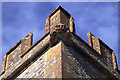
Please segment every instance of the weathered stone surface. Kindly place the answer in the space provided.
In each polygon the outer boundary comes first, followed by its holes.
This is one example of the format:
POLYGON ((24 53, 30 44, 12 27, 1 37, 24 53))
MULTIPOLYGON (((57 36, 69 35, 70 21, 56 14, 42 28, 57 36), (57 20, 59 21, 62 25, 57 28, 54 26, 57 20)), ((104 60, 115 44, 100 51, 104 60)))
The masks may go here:
POLYGON ((28 50, 28 48, 29 50, 32 45, 32 40, 33 34, 31 33, 29 33, 25 38, 21 40, 21 56, 23 56, 28 50))
POLYGON ((27 50, 31 47, 32 43, 32 33, 29 33, 25 38, 21 40, 12 48, 6 53, 3 60, 2 71, 3 72, 8 69, 16 63, 21 57, 22 56, 23 56, 26 51, 29 51, 27 50))
POLYGON ((75 32, 75 28, 74 19, 72 17, 71 15, 70 19, 69 23, 70 21, 70 32, 75 32))
POLYGON ((92 40, 92 36, 91 38, 92 35, 89 31, 87 34, 88 42, 88 44, 92 47, 93 47, 92 40))
POLYGON ((84 79, 88 78, 86 79, 90 78, 88 79, 92 78, 90 79, 94 78, 92 79, 97 78, 106 78, 109 76, 105 76, 102 72, 101 74, 101 70, 100 72, 96 67, 89 63, 88 59, 86 59, 86 57, 82 55, 83 53, 79 48, 79 53, 74 50, 74 49, 69 46, 65 46, 63 43, 62 48, 62 53, 63 51, 62 55, 64 56, 62 56, 63 60, 62 58, 63 62, 62 60, 63 64, 63 78, 86 78, 84 79))
POLYGON ((54 29, 55 26, 60 23, 60 10, 58 10, 54 15, 50 17, 50 33, 52 33, 54 29))
POLYGON ((101 55, 100 42, 98 38, 93 35, 92 35, 89 31, 87 35, 88 37, 88 41, 89 45, 101 55))
POLYGON ((46 35, 44 39, 44 36, 41 41, 40 39, 40 42, 36 44, 36 47, 35 44, 32 48, 32 50, 30 50, 30 51, 25 54, 27 55, 25 55, 20 59, 13 65, 2 75, 0 76, 0 80, 6 78, 12 78, 16 76, 17 74, 18 76, 18 72, 19 74, 21 70, 22 71, 34 58, 42 53, 46 48, 47 47, 48 47, 50 37, 48 34, 47 37, 46 35))
POLYGON ((8 55, 7 56, 6 67, 6 71, 8 69, 18 61, 21 57, 20 54, 21 56, 21 45, 20 43, 16 49, 13 50, 15 51, 13 51, 8 55))
POLYGON ((88 37, 88 41, 89 45, 101 55, 101 58, 100 59, 104 64, 112 69, 113 68, 115 68, 115 66, 117 63, 115 61, 115 57, 111 57, 115 55, 112 55, 112 51, 113 53, 112 49, 111 49, 103 42, 98 38, 93 35, 92 35, 89 31, 87 35, 88 37))
POLYGON ((70 16, 65 13, 61 10, 60 11, 60 23, 61 23, 67 26, 71 26, 70 25, 69 19, 70 21, 70 16))
MULTIPOLYGON (((20 74, 17 78, 29 78, 27 77, 32 78, 61 78, 62 75, 62 78, 92 78, 90 79, 99 78, 101 79, 102 78, 106 79, 109 78, 115 78, 112 76, 109 75, 111 74, 107 74, 103 71, 100 71, 102 70, 98 68, 100 67, 99 64, 97 68, 95 65, 97 63, 92 63, 88 56, 82 55, 85 53, 80 49, 76 51, 75 47, 65 45, 63 42, 61 42, 51 48, 41 56, 20 74)), ((88 48, 85 49, 89 50, 88 48)), ((97 60, 97 57, 96 58, 97 60)))
POLYGON ((67 27, 63 24, 57 24, 59 25, 55 26, 55 28, 51 34, 50 33, 51 36, 50 41, 50 45, 51 47, 61 40, 61 39, 65 41, 68 41, 69 38, 67 34, 69 34, 69 32, 68 27, 67 27), (67 39, 66 40, 66 38, 67 38, 67 39))
POLYGON ((30 78, 34 79, 35 78, 48 78, 46 79, 53 78, 57 79, 59 78, 61 80, 65 78, 71 78, 94 79, 105 79, 114 78, 118 80, 120 79, 120 73, 118 69, 116 60, 115 55, 115 54, 112 49, 111 49, 104 43, 101 40, 90 33, 88 33, 88 41, 89 45, 84 41, 77 35, 75 33, 75 29, 74 20, 70 14, 61 7, 60 6, 54 10, 48 17, 46 20, 45 29, 45 35, 33 45, 32 44, 32 34, 30 34, 23 39, 19 42, 8 52, 3 61, 2 74, 0 74, 0 79, 13 78, 17 80, 18 79, 22 79, 26 78, 26 79, 30 78))
POLYGON ((2 69, 1 73, 5 72, 6 66, 6 57, 7 59, 6 54, 3 59, 2 65, 2 69))
POLYGON ((116 57, 114 51, 112 53, 112 57, 113 65, 114 69, 118 69, 116 57))
POLYGON ((62 60, 61 55, 61 43, 59 43, 59 44, 51 48, 36 60, 35 62, 31 63, 31 65, 16 78, 62 78, 62 69, 61 62, 62 64, 61 58, 62 60))
POLYGON ((46 20, 45 28, 45 32, 46 34, 50 32, 51 33, 53 33, 54 30, 56 25, 59 25, 57 24, 61 23, 67 26, 71 32, 75 32, 75 29, 74 20, 70 14, 60 6, 58 7, 50 14, 46 20))
MULTIPOLYGON (((83 55, 86 55, 88 58, 90 62, 91 63, 95 65, 93 66, 95 66, 103 73, 105 73, 103 74, 109 76, 109 78, 115 78, 115 77, 119 79, 120 77, 119 71, 118 73, 117 71, 113 69, 113 67, 105 65, 106 64, 102 61, 103 59, 103 57, 102 56, 97 54, 94 50, 90 49, 92 48, 88 46, 87 45, 83 40, 77 37, 75 34, 72 35, 75 35, 75 37, 76 37, 78 38, 71 37, 75 48, 77 48, 83 50, 83 55), (88 54, 89 56, 90 57, 87 56, 88 54)), ((77 49, 76 50, 77 52, 77 49)))
POLYGON ((113 68, 113 61, 112 56, 112 52, 109 48, 105 47, 101 42, 101 49, 102 55, 101 55, 103 59, 102 60, 106 65, 112 68, 113 68))
MULTIPOLYGON (((19 75, 17 75, 17 78, 54 78, 91 78, 120 78, 120 76, 118 72, 117 72, 113 69, 111 69, 105 65, 100 60, 100 55, 96 54, 97 53, 93 50, 82 41, 79 39, 73 34, 71 34, 70 40, 71 38, 70 44, 64 42, 64 38, 62 43, 60 40, 60 42, 52 47, 47 51, 45 53, 42 51, 42 49, 46 43, 49 44, 50 36, 50 35, 46 37, 32 49, 20 60, 8 70, 0 77, 1 79, 4 78, 10 78, 15 77, 15 75, 19 73, 19 75), (31 62, 35 56, 39 56, 40 54, 42 55, 33 62, 31 62), (25 64, 30 66, 27 67, 29 68, 25 68, 25 64), (22 70, 24 71, 20 72, 18 72, 22 70), (30 62, 29 63, 29 64, 26 63, 30 62)), ((46 50, 45 47, 43 50, 46 50)))
POLYGON ((48 18, 46 19, 45 30, 45 34, 47 34, 51 31, 49 31, 50 27, 50 19, 48 18))

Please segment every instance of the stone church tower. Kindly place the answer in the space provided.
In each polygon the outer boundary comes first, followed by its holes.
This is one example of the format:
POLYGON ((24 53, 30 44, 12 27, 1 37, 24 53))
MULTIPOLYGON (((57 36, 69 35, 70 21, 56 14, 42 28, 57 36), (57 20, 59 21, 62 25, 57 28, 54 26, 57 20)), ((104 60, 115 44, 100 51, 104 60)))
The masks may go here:
POLYGON ((102 79, 108 80, 112 78, 112 79, 115 78, 115 80, 119 80, 120 78, 120 71, 119 71, 117 66, 116 57, 114 51, 110 48, 101 40, 89 32, 88 31, 87 37, 88 35, 88 44, 79 37, 75 32, 75 27, 74 20, 70 14, 60 6, 59 6, 50 14, 46 20, 45 29, 45 35, 34 44, 32 46, 32 33, 29 33, 26 37, 21 40, 12 48, 6 53, 3 59, 2 70, 0 76, 0 80, 3 79, 10 78, 14 79, 23 78, 62 78, 60 79, 67 78, 81 78, 90 79, 88 78, 94 79, 96 78, 101 80, 102 79))

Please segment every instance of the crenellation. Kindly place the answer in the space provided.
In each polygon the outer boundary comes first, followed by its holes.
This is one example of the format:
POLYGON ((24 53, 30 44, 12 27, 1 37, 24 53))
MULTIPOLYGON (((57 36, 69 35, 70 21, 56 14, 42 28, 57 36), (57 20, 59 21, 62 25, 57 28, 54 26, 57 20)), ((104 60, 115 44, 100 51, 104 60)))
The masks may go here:
POLYGON ((106 45, 103 41, 96 37, 92 34, 91 34, 89 31, 87 35, 88 37, 88 42, 91 47, 98 52, 101 56, 100 60, 103 61, 104 64, 109 67, 115 69, 117 68, 116 65, 117 64, 116 59, 114 56, 113 50, 106 45))
POLYGON ((25 55, 24 54, 28 51, 28 48, 29 50, 32 45, 32 41, 33 43, 32 39, 33 35, 32 33, 29 33, 25 38, 21 40, 21 57, 25 55))
POLYGON ((22 57, 26 50, 27 51, 32 45, 32 33, 29 33, 26 37, 21 40, 12 48, 6 53, 3 59, 2 72, 1 70, 2 73, 6 71, 7 70, 17 62, 21 57, 22 54, 22 57))
POLYGON ((62 24, 66 25, 70 30, 71 32, 75 32, 75 26, 73 17, 66 11, 60 6, 58 6, 48 17, 46 20, 45 28, 45 32, 46 34, 50 32, 51 33, 53 33, 54 29, 54 27, 61 23, 62 24))
POLYGON ((89 32, 88 33, 87 35, 88 39, 88 44, 78 36, 75 32, 75 26, 73 17, 65 10, 60 6, 58 6, 48 17, 46 20, 45 29, 45 35, 34 44, 32 46, 32 40, 33 34, 29 33, 26 37, 21 40, 12 48, 6 53, 3 59, 2 68, 2 70, 0 76, 0 80, 9 78, 17 80, 19 78, 23 79, 32 78, 36 78, 40 79, 45 78, 56 78, 61 80, 65 78, 69 78, 90 79, 97 79, 99 80, 104 79, 106 80, 110 78, 115 78, 113 79, 119 80, 120 78, 120 72, 118 68, 117 63, 116 57, 114 51, 110 48, 101 40, 89 32))

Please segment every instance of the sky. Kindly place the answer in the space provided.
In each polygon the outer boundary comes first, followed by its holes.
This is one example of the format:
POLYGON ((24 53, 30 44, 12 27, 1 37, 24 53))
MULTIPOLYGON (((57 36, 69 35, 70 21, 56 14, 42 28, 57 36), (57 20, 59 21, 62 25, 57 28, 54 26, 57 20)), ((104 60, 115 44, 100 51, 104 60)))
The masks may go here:
MULTIPOLYGON (((31 32, 33 33, 33 43, 37 42, 45 33, 45 23, 46 19, 51 12, 60 5, 61 6, 71 14, 75 21, 76 34, 80 37, 86 42, 88 43, 87 37, 87 33, 90 32, 107 44, 111 49, 113 49, 116 54, 117 59, 118 61, 118 3, 116 2, 60 2, 62 3, 54 2, 3 2, 2 5, 2 59, 4 55, 4 54, 12 48, 17 42, 23 38, 28 34, 31 32)), ((0 63, 1 65, 1 60, 0 63)))

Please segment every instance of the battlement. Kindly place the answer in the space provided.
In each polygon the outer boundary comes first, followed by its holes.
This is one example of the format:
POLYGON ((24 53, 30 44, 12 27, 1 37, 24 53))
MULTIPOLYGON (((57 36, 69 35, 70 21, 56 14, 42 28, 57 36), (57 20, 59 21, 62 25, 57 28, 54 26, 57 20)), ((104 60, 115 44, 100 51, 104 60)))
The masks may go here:
POLYGON ((33 34, 29 33, 26 37, 21 40, 12 48, 6 53, 3 59, 1 75, 0 73, 0 79, 11 78, 30 78, 28 77, 35 78, 70 78, 68 77, 75 78, 114 78, 119 79, 120 77, 120 72, 118 69, 116 58, 114 51, 110 48, 101 40, 89 32, 88 33, 87 35, 88 39, 88 44, 83 40, 75 33, 75 29, 74 20, 70 14, 60 6, 59 6, 50 14, 46 20, 45 29, 45 35, 34 44, 32 46, 32 40, 33 34))
POLYGON ((45 32, 46 34, 50 32, 51 33, 54 31, 54 27, 59 24, 61 23, 62 24, 66 25, 69 29, 71 32, 75 32, 75 26, 73 17, 64 9, 60 6, 58 6, 48 17, 46 20, 45 28, 45 32))
POLYGON ((13 47, 6 53, 3 59, 2 68, 2 72, 1 70, 2 73, 6 71, 7 70, 20 59, 31 46, 32 44, 32 38, 33 34, 31 33, 29 33, 26 37, 21 40, 13 47))
POLYGON ((103 42, 103 41, 96 37, 92 34, 91 34, 89 31, 87 35, 88 37, 88 43, 93 49, 99 53, 100 56, 101 54, 102 59, 101 57, 101 62, 102 60, 105 64, 106 65, 115 69, 118 69, 116 58, 114 51, 103 42))

